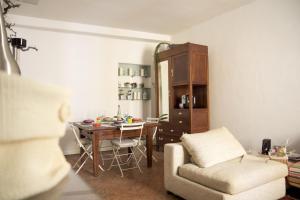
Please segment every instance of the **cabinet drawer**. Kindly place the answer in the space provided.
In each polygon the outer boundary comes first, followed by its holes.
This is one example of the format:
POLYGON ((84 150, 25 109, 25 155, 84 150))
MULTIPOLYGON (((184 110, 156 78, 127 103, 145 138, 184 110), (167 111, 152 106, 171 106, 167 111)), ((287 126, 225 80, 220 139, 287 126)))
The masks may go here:
POLYGON ((190 119, 189 110, 185 109, 178 109, 174 110, 171 123, 172 127, 179 127, 177 126, 184 127, 189 127, 190 123, 190 119))
POLYGON ((172 135, 158 135, 158 143, 163 145, 167 143, 175 143, 180 141, 180 136, 172 135))
POLYGON ((183 134, 186 133, 190 133, 190 131, 188 127, 182 126, 174 126, 174 128, 158 128, 157 133, 159 135, 174 135, 178 137, 179 137, 183 134))
POLYGON ((175 109, 172 114, 173 114, 173 119, 189 119, 189 110, 187 109, 175 109))

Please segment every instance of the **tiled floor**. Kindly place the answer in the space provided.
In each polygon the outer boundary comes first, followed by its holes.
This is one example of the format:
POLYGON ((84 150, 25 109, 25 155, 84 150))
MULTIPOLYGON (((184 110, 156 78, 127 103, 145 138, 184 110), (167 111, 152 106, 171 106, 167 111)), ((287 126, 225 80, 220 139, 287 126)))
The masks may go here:
MULTIPOLYGON (((92 173, 92 164, 90 160, 79 173, 79 174, 96 192, 102 199, 107 200, 174 200, 178 200, 182 199, 171 194, 167 194, 164 188, 163 183, 163 153, 159 152, 154 152, 155 156, 158 158, 158 162, 153 162, 153 168, 147 168, 145 160, 141 165, 143 172, 141 175, 137 169, 128 171, 124 173, 124 178, 121 178, 118 168, 113 168, 112 170, 104 172, 98 177, 94 177, 92 173)), ((300 189, 294 188, 289 188, 288 191, 288 195, 282 200, 291 200, 300 199, 300 189)), ((67 156, 67 160, 72 164, 78 159, 79 155, 71 155, 67 156)))

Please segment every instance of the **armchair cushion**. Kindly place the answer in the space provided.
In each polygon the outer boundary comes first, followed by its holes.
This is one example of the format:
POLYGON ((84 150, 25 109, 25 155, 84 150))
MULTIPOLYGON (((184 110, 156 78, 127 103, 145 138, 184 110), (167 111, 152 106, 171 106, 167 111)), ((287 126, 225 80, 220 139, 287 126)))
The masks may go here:
POLYGON ((225 162, 218 164, 208 168, 201 168, 191 163, 182 165, 179 169, 179 176, 183 177, 192 181, 216 190, 229 194, 236 194, 256 187, 287 176, 288 172, 286 165, 275 161, 269 160, 265 158, 261 158, 253 156, 246 156, 243 158, 238 158, 225 162))
POLYGON ((226 161, 245 155, 246 153, 244 149, 241 145, 228 130, 224 127, 212 130, 203 133, 189 134, 184 134, 181 138, 182 144, 187 150, 191 156, 193 161, 200 167, 209 167, 222 162, 226 161))

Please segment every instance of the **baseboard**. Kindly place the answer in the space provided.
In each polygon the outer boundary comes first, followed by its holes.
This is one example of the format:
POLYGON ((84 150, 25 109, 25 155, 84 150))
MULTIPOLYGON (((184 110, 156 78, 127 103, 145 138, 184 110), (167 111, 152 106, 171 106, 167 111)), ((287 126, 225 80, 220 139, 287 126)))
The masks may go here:
POLYGON ((79 154, 80 152, 79 148, 74 148, 76 149, 69 149, 63 150, 63 154, 66 155, 79 154))

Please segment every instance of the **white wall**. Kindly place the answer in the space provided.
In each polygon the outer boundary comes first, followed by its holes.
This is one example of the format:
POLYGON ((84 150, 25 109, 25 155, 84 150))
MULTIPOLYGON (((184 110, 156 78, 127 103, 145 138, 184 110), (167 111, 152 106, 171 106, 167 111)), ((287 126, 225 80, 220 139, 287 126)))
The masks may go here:
MULTIPOLYGON (((59 85, 69 89, 71 92, 71 104, 72 112, 71 121, 80 121, 86 118, 94 118, 98 115, 103 114, 110 116, 116 115, 118 102, 118 62, 127 63, 148 64, 153 66, 153 52, 156 45, 155 36, 150 35, 152 39, 149 39, 149 35, 145 33, 145 40, 141 39, 142 35, 140 32, 137 37, 129 31, 124 31, 126 37, 118 36, 114 35, 110 36, 106 31, 104 36, 98 32, 93 34, 82 31, 63 30, 69 23, 55 21, 57 27, 63 28, 59 30, 51 28, 51 21, 32 18, 23 18, 16 15, 17 29, 18 35, 27 39, 29 45, 37 45, 39 52, 30 51, 20 53, 19 62, 23 75, 44 83, 49 83, 59 85), (35 23, 37 20, 42 24, 41 28, 35 23), (49 24, 49 29, 45 28, 49 24), (34 26, 27 25, 32 23, 34 26), (23 21, 19 24, 21 18, 23 21)), ((66 135, 61 141, 62 148, 65 154, 76 153, 78 149, 71 131, 67 131, 66 135)), ((134 107, 133 105, 130 109, 139 109, 132 112, 140 117, 146 114, 142 112, 148 112, 147 115, 151 115, 151 103, 147 103, 147 108, 140 106, 134 107)), ((79 27, 88 28, 90 26, 78 25, 79 27)), ((76 29, 76 24, 72 23, 72 27, 76 29)), ((126 107, 121 110, 128 110, 126 107)), ((151 83, 154 84, 154 79, 151 83)))
POLYGON ((260 149, 262 138, 271 138, 273 144, 283 144, 286 138, 290 138, 291 145, 300 153, 300 0, 258 0, 257 1, 188 29, 173 36, 172 40, 179 43, 188 41, 209 46, 210 93, 211 128, 226 126, 233 132, 247 149, 260 149))

